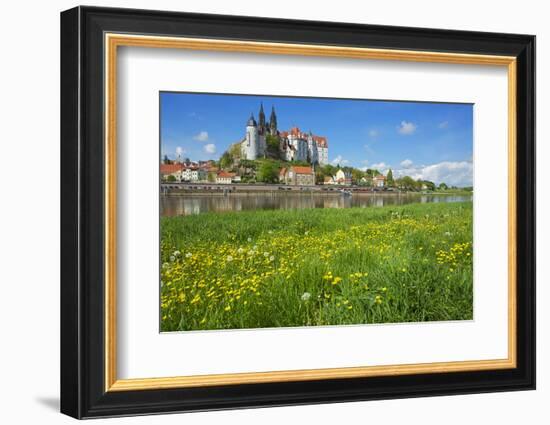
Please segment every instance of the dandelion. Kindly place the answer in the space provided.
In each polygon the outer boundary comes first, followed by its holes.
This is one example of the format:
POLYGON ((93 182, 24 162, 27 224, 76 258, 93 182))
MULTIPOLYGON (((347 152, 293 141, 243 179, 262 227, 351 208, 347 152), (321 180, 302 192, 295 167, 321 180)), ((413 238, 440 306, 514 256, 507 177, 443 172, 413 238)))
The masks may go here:
POLYGON ((263 254, 265 258, 266 256, 266 259, 269 255, 269 253, 268 252, 264 252, 263 254))
POLYGON ((250 242, 252 242, 252 238, 250 237, 248 237, 247 241, 250 242))
POLYGON ((224 310, 226 311, 230 311, 231 310, 231 306, 229 305, 225 307, 224 310))
POLYGON ((274 261, 275 257, 273 255, 269 257, 269 259, 270 261, 274 261))
POLYGON ((169 263, 166 262, 162 264, 162 268, 164 269, 168 269, 169 267, 169 263))
POLYGON ((255 251, 254 250, 250 250, 248 253, 249 256, 253 256, 255 253, 255 251))
POLYGON ((309 233, 309 231, 305 231, 304 234, 305 235, 307 236, 309 233))
POLYGON ((253 248, 254 251, 256 251, 258 247, 256 246, 258 245, 254 245, 253 248))
POLYGON ((178 257, 182 254, 181 253, 179 250, 175 250, 177 251, 174 251, 173 255, 176 257, 178 257))
POLYGON ((447 231, 443 234, 446 236, 451 236, 451 233, 448 231, 447 231))
POLYGON ((342 281, 342 278, 340 277, 335 277, 332 282, 333 285, 336 285, 342 281))
POLYGON ((274 232, 272 230, 268 230, 268 234, 272 234, 274 232))
POLYGON ((175 261, 176 257, 172 255, 171 257, 170 255, 170 261, 173 262, 175 261))
POLYGON ((233 257, 230 255, 228 255, 227 258, 227 262, 231 262, 233 261, 233 257))
POLYGON ((308 301, 311 297, 311 293, 307 292, 304 292, 301 297, 301 300, 304 301, 308 301))
POLYGON ((192 253, 188 252, 187 252, 185 256, 187 258, 188 258, 192 257, 192 253))
POLYGON ((239 247, 237 251, 240 255, 241 254, 244 252, 244 249, 241 247, 239 247))

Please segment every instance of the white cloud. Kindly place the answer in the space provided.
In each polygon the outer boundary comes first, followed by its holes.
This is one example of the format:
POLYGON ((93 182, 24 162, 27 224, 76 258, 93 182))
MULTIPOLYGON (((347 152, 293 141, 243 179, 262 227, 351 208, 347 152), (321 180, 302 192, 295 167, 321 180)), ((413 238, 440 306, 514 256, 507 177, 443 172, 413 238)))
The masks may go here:
POLYGON ((373 129, 371 129, 368 134, 369 134, 370 137, 373 138, 377 137, 379 134, 379 132, 377 130, 373 129))
POLYGON ((400 163, 401 167, 405 168, 406 169, 411 168, 413 164, 413 161, 409 159, 405 159, 400 163))
POLYGON ((181 156, 185 154, 186 153, 185 149, 182 149, 184 148, 178 146, 175 151, 176 153, 176 155, 181 156))
POLYGON ((200 131, 199 133, 194 136, 193 135, 193 140, 199 141, 200 142, 204 142, 208 141, 209 137, 209 135, 207 131, 200 131))
POLYGON ((205 153, 212 154, 216 153, 216 148, 215 144, 209 143, 211 144, 206 144, 204 147, 204 151, 205 153))
POLYGON ((448 121, 444 121, 438 124, 438 128, 443 129, 447 128, 449 123, 448 121))
POLYGON ((389 168, 389 167, 386 163, 382 162, 378 163, 376 163, 371 165, 369 168, 378 170, 379 171, 385 170, 389 168))
POLYGON ((473 163, 469 161, 459 161, 455 162, 447 161, 425 166, 417 166, 406 169, 394 170, 394 177, 402 177, 406 175, 411 177, 416 180, 428 180, 438 184, 443 182, 450 186, 473 186, 473 163))
POLYGON ((340 155, 339 155, 333 159, 332 162, 333 165, 345 165, 349 164, 349 160, 345 159, 340 155))
POLYGON ((401 125, 398 128, 398 132, 403 135, 409 135, 413 134, 416 131, 417 125, 411 122, 403 121, 399 124, 401 125))

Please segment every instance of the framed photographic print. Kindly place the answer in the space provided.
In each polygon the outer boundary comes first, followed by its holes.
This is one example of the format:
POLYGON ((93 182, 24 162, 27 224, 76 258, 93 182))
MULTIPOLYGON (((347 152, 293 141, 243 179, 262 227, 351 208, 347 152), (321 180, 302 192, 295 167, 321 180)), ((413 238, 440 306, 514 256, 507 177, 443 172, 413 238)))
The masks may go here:
POLYGON ((535 269, 534 36, 120 9, 78 7, 61 13, 61 161, 62 165, 61 412, 79 418, 530 389, 535 388, 535 269))

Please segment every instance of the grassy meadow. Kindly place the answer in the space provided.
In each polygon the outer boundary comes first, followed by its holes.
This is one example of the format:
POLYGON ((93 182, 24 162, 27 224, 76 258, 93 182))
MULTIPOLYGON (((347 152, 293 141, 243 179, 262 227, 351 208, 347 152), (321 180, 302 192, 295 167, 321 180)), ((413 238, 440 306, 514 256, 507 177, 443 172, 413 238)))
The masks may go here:
POLYGON ((161 331, 224 329, 457 320, 473 319, 472 224, 472 202, 416 204, 396 207, 334 209, 266 210, 247 211, 161 218, 161 331))

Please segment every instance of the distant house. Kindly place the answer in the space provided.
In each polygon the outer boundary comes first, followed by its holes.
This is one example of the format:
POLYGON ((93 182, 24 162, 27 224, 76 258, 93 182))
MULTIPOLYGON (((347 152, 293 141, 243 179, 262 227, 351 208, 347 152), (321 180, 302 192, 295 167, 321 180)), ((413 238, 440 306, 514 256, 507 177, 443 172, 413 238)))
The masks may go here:
MULTIPOLYGON (((221 171, 217 174, 216 179, 216 183, 221 184, 231 184, 237 176, 236 177, 236 173, 221 171)), ((240 178, 239 176, 239 180, 240 182, 240 178)))
POLYGON ((169 180, 169 176, 173 176, 176 182, 181 182, 183 177, 182 178, 183 165, 178 163, 174 164, 160 164, 160 171, 161 179, 165 181, 169 180))
POLYGON ((204 169, 197 166, 187 166, 182 168, 182 181, 193 182, 205 181, 207 178, 208 172, 204 169))
POLYGON ((302 166, 292 166, 290 167, 281 169, 279 175, 279 181, 284 184, 293 185, 306 186, 315 184, 315 175, 312 167, 302 166))
POLYGON ((334 184, 343 185, 351 185, 352 181, 352 177, 350 172, 345 172, 341 169, 339 169, 336 174, 337 175, 333 176, 334 184))
POLYGON ((333 176, 326 176, 324 179, 324 185, 332 185, 336 184, 336 183, 333 176))
POLYGON ((380 174, 375 176, 374 176, 372 180, 373 180, 373 186, 378 188, 382 188, 385 187, 386 183, 386 178, 384 175, 380 174))

